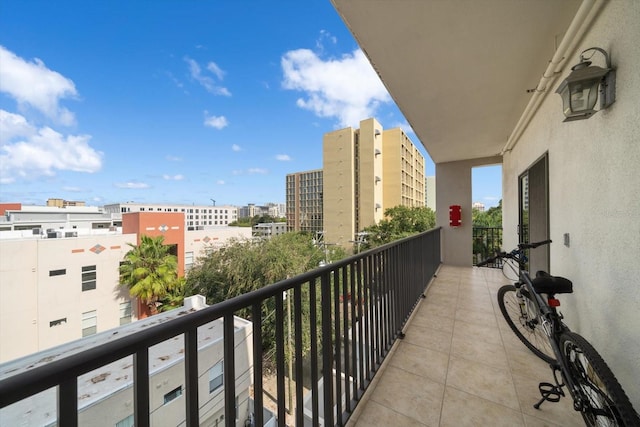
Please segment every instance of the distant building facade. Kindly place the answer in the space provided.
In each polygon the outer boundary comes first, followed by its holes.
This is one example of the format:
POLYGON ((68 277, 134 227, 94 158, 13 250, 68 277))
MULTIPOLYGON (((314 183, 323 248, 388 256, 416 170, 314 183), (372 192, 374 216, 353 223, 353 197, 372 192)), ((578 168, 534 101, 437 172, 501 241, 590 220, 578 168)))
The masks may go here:
POLYGON ((483 203, 479 202, 474 202, 472 205, 472 209, 479 210, 477 211, 484 212, 485 208, 485 206, 483 203))
POLYGON ((313 170, 293 173, 286 176, 286 207, 287 231, 301 231, 314 233, 323 232, 323 169, 313 170))
POLYGON ((54 198, 49 198, 47 201, 47 206, 54 207, 60 207, 58 208, 67 207, 72 207, 77 206, 81 207, 86 205, 84 201, 70 201, 62 199, 54 198))
POLYGON ((0 232, 0 343, 12 343, 0 346, 0 363, 119 326, 145 316, 145 306, 130 297, 127 290, 119 286, 119 267, 131 245, 139 244, 141 235, 164 236, 166 244, 174 246, 173 252, 177 256, 180 276, 191 268, 201 256, 220 248, 231 238, 251 238, 251 229, 242 227, 216 227, 200 230, 185 230, 184 214, 163 212, 138 212, 122 214, 121 225, 102 228, 91 227, 91 221, 97 221, 92 213, 77 217, 68 212, 89 208, 44 208, 40 211, 30 206, 22 215, 17 209, 7 209, 4 217, 11 216, 11 228, 0 232), (58 211, 69 211, 60 218, 58 211), (48 230, 47 224, 55 227, 48 230))
POLYGON ((120 213, 149 212, 184 213, 185 227, 189 230, 194 230, 201 229, 212 226, 226 226, 230 223, 237 221, 238 217, 238 208, 234 206, 189 205, 171 204, 154 204, 144 203, 127 202, 115 204, 105 205, 103 210, 107 213, 120 213))
POLYGON ((425 198, 426 206, 430 208, 435 212, 436 208, 436 176, 426 176, 425 179, 425 198))
POLYGON ((287 232, 287 224, 284 222, 274 222, 270 223, 261 223, 257 224, 252 227, 252 236, 262 238, 270 238, 287 232))
MULTIPOLYGON (((133 426, 134 420, 132 400, 133 392, 133 355, 119 360, 78 377, 78 425, 133 426)), ((184 340, 169 339, 151 347, 149 352, 150 420, 152 425, 185 425, 184 340)), ((198 333, 198 387, 200 419, 203 426, 225 426, 224 393, 225 389, 223 323, 222 318, 200 326, 198 333)), ((238 425, 244 425, 251 418, 250 389, 252 382, 252 322, 234 316, 234 335, 235 397, 238 425)), ((7 425, 34 427, 56 425, 56 389, 53 388, 0 410, 0 420, 7 425)), ((184 308, 157 315, 150 319, 121 327, 117 330, 119 338, 153 326, 158 322, 167 322, 185 314, 206 307, 203 296, 198 295, 186 298, 184 308)), ((38 354, 39 359, 53 354, 57 357, 76 350, 78 346, 96 346, 90 342, 76 342, 57 347, 54 351, 38 354)), ((95 340, 99 342, 110 337, 111 333, 96 336, 95 340)), ((275 425, 273 413, 264 419, 275 425)))
POLYGON ((360 129, 346 128, 324 134, 323 142, 323 225, 325 240, 346 247, 350 246, 356 238, 356 234, 368 226, 378 223, 383 217, 385 209, 400 205, 413 207, 425 205, 425 159, 404 132, 398 128, 385 131, 377 120, 371 118, 360 122, 360 129))

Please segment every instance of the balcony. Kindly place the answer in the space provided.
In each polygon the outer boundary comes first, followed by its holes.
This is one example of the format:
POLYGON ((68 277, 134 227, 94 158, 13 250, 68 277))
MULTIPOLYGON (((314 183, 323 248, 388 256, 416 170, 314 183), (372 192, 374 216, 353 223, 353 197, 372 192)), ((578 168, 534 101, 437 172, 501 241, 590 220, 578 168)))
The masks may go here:
MULTIPOLYGON (((425 425, 580 425, 581 421, 566 398, 559 404, 545 403, 539 412, 530 407, 537 399, 537 382, 550 380, 551 371, 520 344, 502 320, 494 302, 496 290, 506 281, 497 270, 440 266, 440 228, 375 249, 201 310, 175 313, 163 320, 152 316, 147 326, 133 330, 136 323, 73 343, 73 351, 42 353, 0 366, 0 413, 1 422, 16 422, 6 416, 22 399, 37 399, 40 392, 49 392, 54 420, 49 425, 73 426, 86 424, 89 410, 99 403, 84 404, 86 379, 103 378, 95 373, 126 359, 130 382, 127 398, 109 400, 100 424, 115 425, 129 412, 128 422, 140 426, 169 424, 195 426, 214 418, 228 426, 269 425, 263 410, 273 400, 278 425, 425 425), (158 357, 157 347, 169 341, 179 346, 172 352, 181 362, 172 364, 174 384, 153 377, 158 357), (275 342, 275 385, 270 388, 262 351, 268 340, 275 342), (216 325, 220 347, 209 354, 202 352, 203 329, 211 330, 216 325), (268 338, 262 326, 274 315, 275 325, 274 335, 268 338), (245 328, 235 315, 245 309, 253 323, 245 328), (203 403, 212 391, 212 380, 219 397, 217 403, 203 403), (252 383, 252 404, 238 398, 252 383), (303 334, 309 332, 309 357, 303 357, 303 334), (285 386, 290 371, 297 380, 290 390, 285 386), (287 369, 288 342, 293 355, 291 370, 287 369), (303 317, 313 326, 305 331, 303 317), (201 383, 209 370, 209 382, 201 383), (265 304, 274 309, 264 311, 265 304)), ((27 407, 19 418, 30 426, 32 413, 40 406, 27 407)))

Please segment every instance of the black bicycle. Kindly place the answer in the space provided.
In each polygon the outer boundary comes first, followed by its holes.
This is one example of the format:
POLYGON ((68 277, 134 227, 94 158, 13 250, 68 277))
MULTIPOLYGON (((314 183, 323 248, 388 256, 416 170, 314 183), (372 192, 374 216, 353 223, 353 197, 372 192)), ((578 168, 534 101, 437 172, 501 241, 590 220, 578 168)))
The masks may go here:
POLYGON ((498 303, 505 320, 516 335, 532 352, 549 364, 552 370, 555 384, 543 382, 538 386, 542 397, 534 406, 537 410, 544 401, 557 402, 565 395, 563 389, 565 385, 573 400, 574 409, 581 413, 587 426, 640 426, 640 416, 635 411, 627 396, 612 372, 603 359, 587 340, 571 330, 562 320, 564 316, 556 309, 561 305, 555 295, 574 292, 571 280, 539 271, 532 280, 526 268, 527 262, 526 251, 551 243, 551 239, 539 242, 519 244, 517 248, 510 252, 502 252, 477 264, 480 267, 498 261, 503 263, 503 268, 510 268, 518 275, 518 279, 514 284, 501 287, 498 292, 498 303))

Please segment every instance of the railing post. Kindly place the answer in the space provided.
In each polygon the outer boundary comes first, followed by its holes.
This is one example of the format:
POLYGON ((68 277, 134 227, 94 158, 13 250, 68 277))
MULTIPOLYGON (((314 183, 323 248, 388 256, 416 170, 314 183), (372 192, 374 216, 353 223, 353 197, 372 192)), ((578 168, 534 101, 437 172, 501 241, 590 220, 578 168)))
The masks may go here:
POLYGON ((134 425, 137 427, 149 427, 150 423, 149 387, 149 360, 148 347, 144 347, 136 352, 133 357, 134 361, 134 425))
POLYGON ((225 425, 229 427, 235 427, 236 423, 235 388, 235 348, 234 325, 234 318, 233 313, 224 314, 224 377, 225 401, 225 425))
POLYGON ((194 427, 199 426, 199 411, 198 388, 198 347, 197 343, 198 339, 198 332, 197 328, 190 328, 184 333, 185 349, 185 366, 186 422, 187 427, 194 427))
POLYGON ((78 427, 77 403, 78 399, 77 392, 77 377, 73 377, 66 380, 59 385, 57 390, 58 418, 58 422, 60 426, 78 427))
POLYGON ((329 273, 323 274, 321 279, 322 323, 322 345, 323 365, 322 369, 323 373, 324 409, 324 426, 334 426, 333 399, 333 380, 332 376, 333 360, 333 348, 331 324, 331 291, 329 273))

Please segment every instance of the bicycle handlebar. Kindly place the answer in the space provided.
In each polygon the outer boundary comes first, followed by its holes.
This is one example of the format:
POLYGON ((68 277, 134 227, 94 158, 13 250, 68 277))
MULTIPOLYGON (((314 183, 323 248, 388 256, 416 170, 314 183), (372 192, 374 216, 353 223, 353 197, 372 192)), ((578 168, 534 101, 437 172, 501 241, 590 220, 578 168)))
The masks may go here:
POLYGON ((521 249, 527 249, 536 248, 540 246, 552 243, 552 240, 548 239, 543 241, 531 243, 522 243, 518 244, 518 248, 521 249))
POLYGON ((497 252, 495 256, 486 259, 476 264, 477 267, 481 267, 494 262, 498 259, 505 258, 509 258, 514 259, 517 261, 521 261, 515 256, 520 252, 525 249, 531 249, 536 248, 540 246, 552 243, 552 240, 548 239, 546 240, 537 242, 529 243, 522 243, 518 244, 518 248, 513 250, 509 253, 505 252, 497 252))

